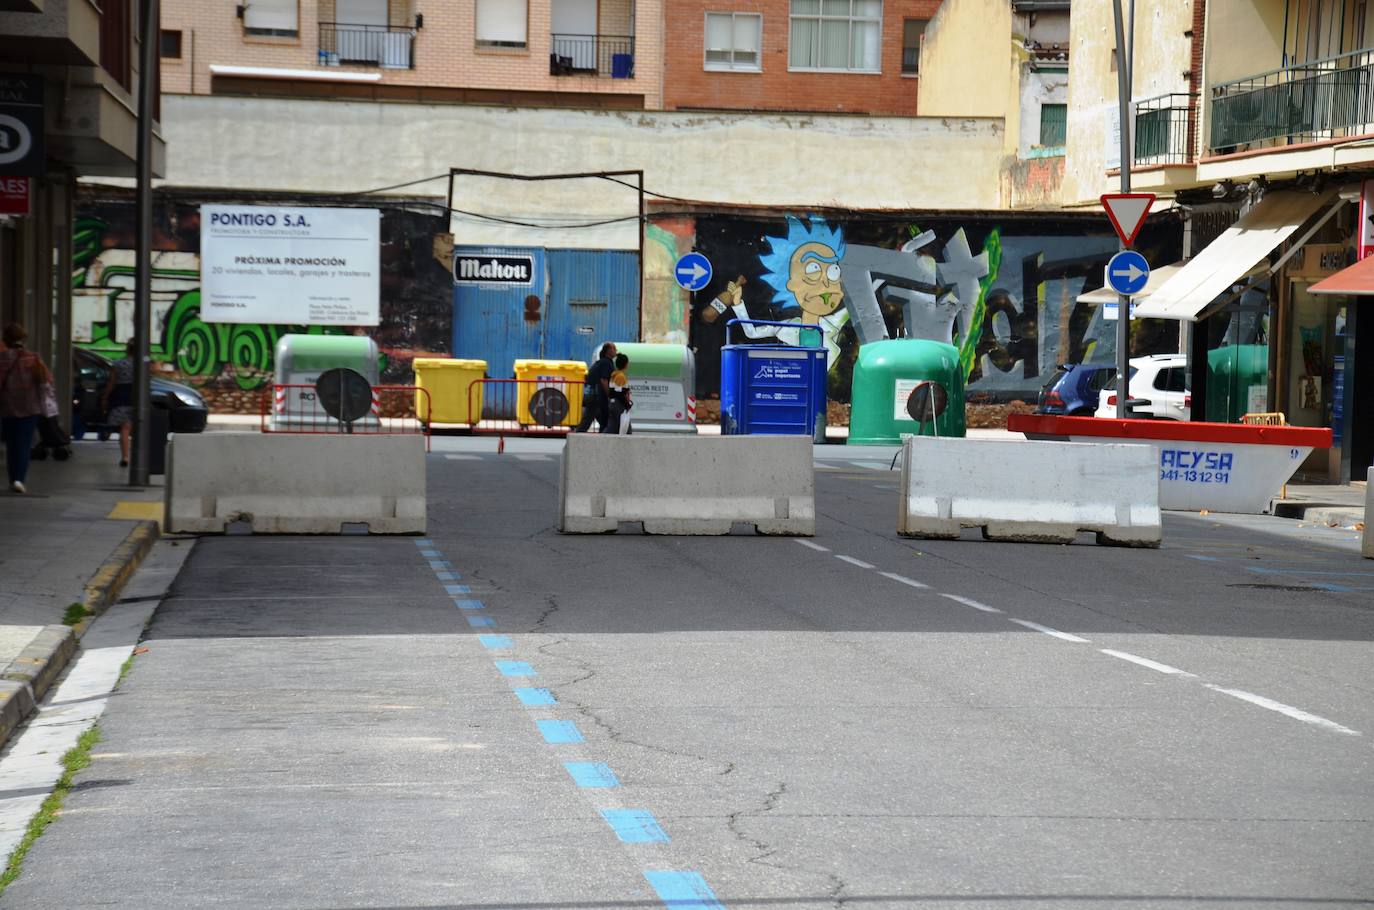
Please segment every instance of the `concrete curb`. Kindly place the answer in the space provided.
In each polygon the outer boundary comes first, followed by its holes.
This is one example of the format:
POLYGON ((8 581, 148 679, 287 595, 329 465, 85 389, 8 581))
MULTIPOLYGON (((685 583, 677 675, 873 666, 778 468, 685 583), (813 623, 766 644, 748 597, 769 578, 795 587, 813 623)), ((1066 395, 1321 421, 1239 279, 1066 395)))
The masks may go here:
POLYGON ((158 538, 159 530, 156 522, 142 520, 130 532, 126 538, 97 570, 85 588, 83 603, 94 614, 74 627, 58 624, 46 626, 0 676, 0 748, 35 709, 78 651, 79 636, 92 619, 117 600, 120 592, 158 538))
POLYGON ((1270 513, 1278 517, 1298 520, 1313 524, 1319 524, 1334 527, 1350 527, 1365 520, 1364 510, 1356 506, 1320 502, 1288 500, 1276 500, 1271 503, 1270 513))

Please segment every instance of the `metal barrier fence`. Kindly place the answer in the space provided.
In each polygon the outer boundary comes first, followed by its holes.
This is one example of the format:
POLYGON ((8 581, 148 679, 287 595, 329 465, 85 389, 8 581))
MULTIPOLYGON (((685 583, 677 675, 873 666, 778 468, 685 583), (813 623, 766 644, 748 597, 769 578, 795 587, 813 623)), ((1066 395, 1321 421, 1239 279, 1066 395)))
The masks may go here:
POLYGON ((583 384, 581 380, 554 378, 524 379, 497 379, 486 378, 471 382, 468 389, 468 413, 480 418, 469 426, 474 434, 499 436, 498 452, 504 452, 504 441, 507 436, 564 436, 577 426, 582 417, 583 399, 583 384))
POLYGON ((1374 128, 1374 50, 1364 50, 1307 62, 1212 86, 1209 149, 1215 155, 1247 146, 1251 147, 1289 144, 1362 135, 1374 128))
POLYGON ((429 426, 419 419, 417 412, 417 396, 423 396, 423 406, 427 413, 430 403, 428 391, 415 386, 381 385, 371 387, 371 403, 365 414, 352 422, 341 422, 326 412, 314 384, 275 384, 264 389, 261 401, 261 431, 265 433, 404 435, 422 435, 426 437, 426 451, 430 447, 429 426))

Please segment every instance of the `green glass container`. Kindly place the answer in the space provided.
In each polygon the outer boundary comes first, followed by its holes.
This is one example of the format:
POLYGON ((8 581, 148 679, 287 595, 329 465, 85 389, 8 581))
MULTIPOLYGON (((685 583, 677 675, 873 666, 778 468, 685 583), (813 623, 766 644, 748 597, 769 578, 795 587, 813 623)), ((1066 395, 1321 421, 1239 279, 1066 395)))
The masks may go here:
POLYGON ((902 435, 961 437, 966 435, 963 377, 959 367, 959 351, 952 345, 929 340, 897 339, 866 344, 860 348, 853 374, 849 445, 897 445, 902 435), (910 413, 914 393, 917 414, 928 413, 933 398, 935 417, 919 423, 910 413), (940 387, 932 392, 929 386, 918 392, 917 387, 924 382, 934 382, 940 387))
POLYGON ((1228 345, 1208 351, 1207 405, 1206 420, 1213 422, 1237 423, 1248 411, 1263 412, 1266 408, 1265 398, 1267 389, 1268 361, 1268 345, 1228 345))

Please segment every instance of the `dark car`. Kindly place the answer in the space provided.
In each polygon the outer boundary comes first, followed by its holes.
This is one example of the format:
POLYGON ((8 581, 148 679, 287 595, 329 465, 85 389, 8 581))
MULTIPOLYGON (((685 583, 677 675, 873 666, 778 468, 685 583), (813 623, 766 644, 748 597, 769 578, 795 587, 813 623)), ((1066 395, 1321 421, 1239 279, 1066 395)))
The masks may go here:
MULTIPOLYGON (((117 427, 107 425, 106 416, 101 407, 101 397, 109 376, 111 361, 88 350, 77 348, 73 350, 75 379, 74 398, 78 403, 73 436, 79 438, 86 432, 96 432, 101 439, 107 438, 117 427)), ((205 429, 208 418, 208 407, 200 394, 192 387, 150 376, 150 394, 153 407, 168 410, 169 430, 174 433, 199 433, 205 429)))
POLYGON ((1076 416, 1092 416, 1098 405, 1100 391, 1114 384, 1115 366, 1107 365, 1065 364, 1059 367, 1040 392, 1035 413, 1076 416))

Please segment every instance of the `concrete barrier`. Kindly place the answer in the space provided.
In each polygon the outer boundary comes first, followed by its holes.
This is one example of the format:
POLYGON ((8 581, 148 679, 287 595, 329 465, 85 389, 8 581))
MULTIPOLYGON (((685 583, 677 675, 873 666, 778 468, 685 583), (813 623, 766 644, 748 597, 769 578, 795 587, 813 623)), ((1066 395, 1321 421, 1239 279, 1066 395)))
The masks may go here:
POLYGON ((1098 544, 1158 547, 1162 537, 1155 452, 1150 446, 910 437, 904 443, 898 534, 909 537, 955 539, 965 527, 981 527, 985 539, 1070 543, 1080 531, 1096 531, 1098 544))
POLYGON ((1366 498, 1364 520, 1364 529, 1362 533, 1362 557, 1374 560, 1374 532, 1371 532, 1370 523, 1374 516, 1374 466, 1367 471, 1366 498))
POLYGON ((640 522, 649 534, 720 535, 729 533, 734 523, 753 524, 759 534, 813 536, 815 524, 813 453, 811 438, 788 436, 610 436, 573 434, 566 441, 561 462, 559 530, 563 533, 603 533, 615 531, 621 522, 640 522))
POLYGON ((168 445, 164 527, 167 532, 223 533, 229 523, 247 522, 255 533, 340 534, 345 524, 365 524, 371 534, 423 533, 426 528, 426 487, 424 437, 417 435, 312 435, 217 432, 174 435, 168 445))

